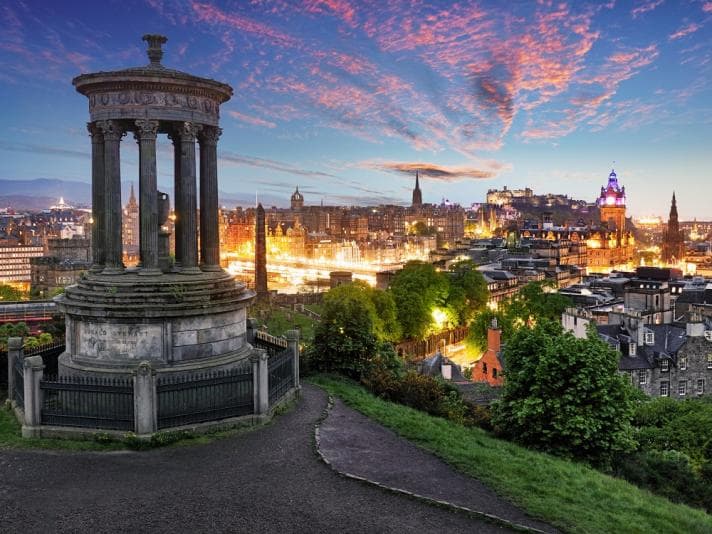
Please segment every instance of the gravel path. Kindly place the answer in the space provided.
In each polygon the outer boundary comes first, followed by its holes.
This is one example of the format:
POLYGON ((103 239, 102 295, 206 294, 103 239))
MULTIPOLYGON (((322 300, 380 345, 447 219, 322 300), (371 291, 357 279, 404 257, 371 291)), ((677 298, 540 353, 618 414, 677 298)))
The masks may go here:
POLYGON ((290 412, 277 417, 271 425, 205 445, 159 449, 147 452, 79 453, 8 450, 0 450, 0 531, 4 533, 57 532, 310 532, 419 532, 504 532, 502 527, 339 476, 320 460, 314 450, 314 426, 327 404, 326 394, 314 387, 305 386, 301 402, 290 412))
POLYGON ((337 398, 327 417, 319 426, 319 451, 336 471, 366 479, 372 482, 434 500, 443 501, 477 512, 495 516, 518 525, 547 532, 557 532, 551 526, 531 518, 519 508, 499 496, 479 481, 458 472, 433 455, 421 449, 360 413, 348 407, 337 398))

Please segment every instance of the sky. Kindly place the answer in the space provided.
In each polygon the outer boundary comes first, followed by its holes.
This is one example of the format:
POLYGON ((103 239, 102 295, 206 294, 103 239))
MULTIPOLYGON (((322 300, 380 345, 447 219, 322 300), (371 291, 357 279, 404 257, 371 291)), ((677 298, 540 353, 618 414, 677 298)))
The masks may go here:
MULTIPOLYGON (((4 106, 0 128, 0 179, 56 178, 90 182, 90 142, 86 132, 88 101, 70 85, 74 75, 148 64, 142 34, 158 32, 167 36, 163 65, 228 83, 236 90, 231 100, 222 105, 219 174, 221 191, 287 198, 298 184, 307 204, 409 204, 416 169, 420 173, 424 202, 454 201, 464 205, 483 201, 488 188, 531 186, 537 194, 560 193, 593 202, 613 166, 627 191, 630 215, 666 215, 675 189, 681 219, 712 219, 712 0, 646 0, 598 2, 511 1, 283 0, 154 0, 52 1, 6 0, 0 6, 0 92, 4 106)), ((122 180, 138 181, 136 142, 122 142, 122 180)), ((159 138, 159 185, 172 183, 169 139, 159 138)))

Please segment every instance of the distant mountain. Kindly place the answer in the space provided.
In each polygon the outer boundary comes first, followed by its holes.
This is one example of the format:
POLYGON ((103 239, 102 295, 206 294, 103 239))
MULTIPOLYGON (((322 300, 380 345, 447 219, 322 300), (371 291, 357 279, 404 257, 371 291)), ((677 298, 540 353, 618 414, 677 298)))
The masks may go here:
MULTIPOLYGON (((91 203, 91 184, 86 182, 41 178, 29 180, 0 180, 0 208, 11 207, 17 210, 37 210, 46 209, 57 203, 60 197, 64 198, 65 203, 75 206, 89 207, 91 203)), ((238 206, 253 206, 255 202, 254 195, 239 193, 228 193, 220 190, 219 195, 220 204, 231 208, 238 206)), ((287 199, 271 195, 261 195, 259 200, 266 206, 284 206, 289 205, 287 199)), ((122 182, 122 204, 128 201, 132 181, 122 182)), ((173 187, 159 187, 160 190, 168 194, 173 202, 173 187)), ((138 197, 138 184, 134 181, 135 193, 138 197)))

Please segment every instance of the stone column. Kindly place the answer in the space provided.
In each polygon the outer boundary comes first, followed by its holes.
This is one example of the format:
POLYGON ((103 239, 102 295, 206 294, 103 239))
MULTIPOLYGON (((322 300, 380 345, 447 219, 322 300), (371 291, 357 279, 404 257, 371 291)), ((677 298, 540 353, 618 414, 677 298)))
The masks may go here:
POLYGON ((134 135, 139 145, 139 182, 140 214, 140 263, 141 269, 138 274, 143 275, 158 275, 163 274, 158 267, 158 238, 159 224, 156 156, 156 140, 159 123, 155 120, 135 120, 136 130, 134 135))
POLYGON ((134 409, 135 431, 138 436, 150 434, 157 431, 157 405, 156 372, 148 361, 142 361, 138 366, 134 374, 134 409))
POLYGON ((105 226, 104 222, 105 216, 104 210, 105 204, 104 142, 103 135, 101 130, 96 123, 87 123, 87 127, 92 143, 92 257, 92 266, 90 270, 93 272, 100 272, 104 269, 105 257, 105 226))
POLYGON ((125 271, 122 259, 122 216, 121 193, 120 154, 120 144, 124 131, 118 122, 113 120, 97 121, 98 126, 103 133, 104 141, 104 190, 105 198, 104 206, 105 244, 106 248, 105 257, 105 267, 101 274, 121 274, 125 271))
POLYGON ((217 168, 217 141, 223 130, 216 127, 204 127, 199 138, 200 144, 200 266, 203 271, 221 271, 219 252, 218 191, 217 168))
POLYGON ((299 339, 300 335, 298 330, 288 330, 285 334, 288 346, 292 354, 293 360, 293 386, 296 390, 300 387, 299 372, 299 362, 300 354, 299 339))
POLYGON ((201 272, 198 266, 197 233, 197 204, 195 143, 197 134, 200 130, 200 126, 190 122, 184 122, 180 130, 180 182, 181 194, 180 210, 177 214, 178 220, 182 219, 181 232, 181 250, 182 258, 180 272, 184 274, 197 274, 201 272))
POLYGON ((174 148, 174 213, 175 217, 174 224, 175 260, 174 267, 177 271, 182 263, 182 219, 178 214, 183 211, 181 204, 182 199, 181 186, 181 146, 180 129, 177 126, 168 136, 172 140, 174 148))
POLYGON ((41 356, 33 356, 25 358, 24 363, 24 423, 22 427, 22 436, 26 438, 31 437, 39 437, 40 433, 42 398, 40 386, 40 382, 43 376, 43 371, 45 367, 41 356))
POLYGON ((255 415, 262 416, 266 415, 269 409, 269 381, 268 354, 265 349, 255 349, 250 357, 253 367, 253 393, 254 411, 255 415))
POLYGON ((259 297, 265 297, 268 293, 267 269, 266 264, 266 235, 265 212, 260 202, 256 208, 255 233, 255 289, 259 297))

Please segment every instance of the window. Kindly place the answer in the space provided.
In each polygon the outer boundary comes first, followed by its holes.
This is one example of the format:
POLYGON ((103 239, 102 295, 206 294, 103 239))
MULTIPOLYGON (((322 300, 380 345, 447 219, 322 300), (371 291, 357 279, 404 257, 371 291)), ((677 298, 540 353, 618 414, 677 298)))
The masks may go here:
POLYGON ((712 354, 708 354, 707 357, 707 369, 712 369, 712 354))
POLYGON ((497 368, 493 368, 492 371, 492 376, 493 378, 497 378, 497 368))
POLYGON ((668 397, 669 395, 669 381, 661 381, 660 386, 660 396, 663 397, 668 397))
POLYGON ((661 372, 669 372, 669 360, 665 359, 660 361, 661 372))
POLYGON ((686 389, 687 383, 685 380, 681 380, 678 384, 678 393, 681 397, 686 395, 686 389))
POLYGON ((701 395, 704 394, 705 384, 705 379, 698 379, 697 382, 697 390, 696 388, 697 395, 701 395))
POLYGON ((653 345, 654 343, 654 333, 652 332, 645 332, 645 343, 648 345, 653 345))
POLYGON ((685 356, 680 356, 679 359, 679 368, 682 372, 683 371, 687 369, 687 357, 685 356))
POLYGON ((641 370, 638 370, 638 381, 639 385, 645 385, 647 382, 647 370, 643 369, 639 369, 641 370))
POLYGON ((482 369, 483 374, 487 374, 487 363, 485 362, 483 362, 482 369))
POLYGON ((627 373, 629 377, 631 385, 634 385, 635 383, 635 371, 633 370, 628 370, 627 373))
POLYGON ((629 345, 629 356, 636 356, 637 344, 633 342, 632 341, 629 345))

